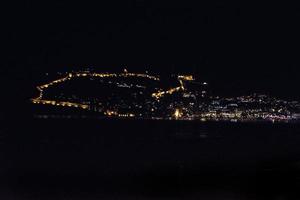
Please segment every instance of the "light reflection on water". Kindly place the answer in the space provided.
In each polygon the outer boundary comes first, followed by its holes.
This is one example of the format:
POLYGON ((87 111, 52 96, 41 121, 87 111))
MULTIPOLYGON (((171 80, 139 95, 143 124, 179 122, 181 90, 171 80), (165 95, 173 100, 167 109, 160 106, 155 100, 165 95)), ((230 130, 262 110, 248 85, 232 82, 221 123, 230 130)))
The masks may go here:
MULTIPOLYGON (((118 119, 123 120, 121 119, 140 120, 146 120, 167 121, 186 121, 207 122, 211 122, 232 123, 273 123, 271 124, 280 123, 300 123, 300 120, 292 119, 294 120, 274 120, 276 119, 266 120, 261 119, 253 120, 245 120, 231 119, 227 120, 213 119, 208 119, 204 118, 196 119, 189 118, 185 119, 162 118, 161 117, 143 118, 138 118, 116 117, 112 117, 93 115, 72 115, 52 114, 34 114, 33 117, 37 119, 89 119, 87 118, 94 119, 118 119)), ((1 115, 0 118, 1 120, 1 115)))
MULTIPOLYGON (((174 193, 179 189, 186 200, 193 194, 196 198, 221 199, 248 199, 243 197, 250 190, 259 188, 267 194, 276 197, 282 192, 283 196, 289 192, 291 187, 295 187, 294 191, 298 191, 299 182, 296 182, 300 169, 291 168, 287 161, 298 163, 300 150, 299 145, 300 137, 299 126, 294 124, 278 123, 271 123, 205 122, 166 120, 112 120, 105 118, 70 115, 36 115, 35 119, 24 122, 23 126, 15 126, 10 128, 10 133, 3 138, 1 146, 6 154, 1 163, 8 172, 14 168, 9 178, 18 173, 23 177, 26 170, 30 169, 26 180, 33 185, 32 191, 36 190, 35 183, 42 183, 48 187, 49 182, 63 190, 68 184, 71 189, 75 188, 76 184, 90 188, 94 187, 96 192, 103 193, 107 191, 101 189, 105 182, 95 186, 91 180, 99 182, 107 175, 107 180, 117 183, 124 181, 130 187, 129 179, 134 180, 131 186, 135 192, 140 185, 142 191, 156 189, 165 192, 166 186, 170 188, 168 195, 174 198, 174 193), (270 165, 269 172, 265 170, 257 173, 262 162, 280 161, 278 165, 270 165), (66 177, 58 176, 51 179, 46 175, 57 172, 67 173, 66 177), (127 179, 116 175, 115 179, 111 178, 116 174, 125 174, 127 179), (37 173, 37 169, 44 172, 44 177, 37 173), (240 192, 243 185, 246 189, 244 193, 240 192), (67 176, 71 170, 75 171, 72 175, 67 176), (254 173, 252 178, 248 173, 254 173), (224 186, 229 186, 228 192, 224 186), (269 192, 265 187, 269 185, 269 192), (207 186, 208 190, 202 189, 207 186), (240 173, 238 177, 234 175, 240 173)), ((78 194, 76 189, 73 189, 74 197, 78 194)), ((116 185, 112 185, 114 195, 116 185)))

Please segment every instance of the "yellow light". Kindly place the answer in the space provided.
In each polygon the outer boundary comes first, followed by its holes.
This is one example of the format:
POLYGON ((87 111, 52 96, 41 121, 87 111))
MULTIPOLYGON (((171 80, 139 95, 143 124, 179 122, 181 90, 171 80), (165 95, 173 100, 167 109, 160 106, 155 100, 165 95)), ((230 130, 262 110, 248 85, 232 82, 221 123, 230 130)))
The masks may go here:
POLYGON ((195 78, 191 75, 179 75, 178 77, 179 81, 181 79, 182 80, 189 81, 193 81, 194 79, 195 78))
POLYGON ((176 109, 174 115, 176 119, 180 118, 182 115, 182 114, 179 109, 176 109))

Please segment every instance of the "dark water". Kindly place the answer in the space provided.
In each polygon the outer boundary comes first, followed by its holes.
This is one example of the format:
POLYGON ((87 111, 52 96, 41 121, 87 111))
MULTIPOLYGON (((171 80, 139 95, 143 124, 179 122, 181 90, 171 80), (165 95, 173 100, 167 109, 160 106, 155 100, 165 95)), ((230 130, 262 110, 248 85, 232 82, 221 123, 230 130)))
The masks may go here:
POLYGON ((300 199, 300 125, 283 123, 231 123, 176 121, 149 121, 90 119, 43 119, 26 118, 8 122, 2 126, 0 138, 1 160, 0 199, 154 199, 300 199))

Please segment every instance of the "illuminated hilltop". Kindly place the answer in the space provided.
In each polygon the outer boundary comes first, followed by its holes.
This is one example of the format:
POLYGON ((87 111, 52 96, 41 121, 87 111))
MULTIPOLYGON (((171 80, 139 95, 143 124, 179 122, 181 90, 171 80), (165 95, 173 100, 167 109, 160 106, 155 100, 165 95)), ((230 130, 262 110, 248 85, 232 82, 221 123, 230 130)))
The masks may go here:
POLYGON ((165 89, 161 85, 159 76, 150 75, 145 73, 129 73, 125 69, 123 73, 100 73, 82 72, 68 73, 63 77, 36 87, 39 92, 38 97, 31 99, 32 103, 37 104, 48 105, 60 107, 71 107, 86 110, 90 110, 102 113, 108 116, 114 115, 119 116, 137 116, 129 111, 133 110, 146 113, 150 111, 153 113, 156 108, 155 104, 162 98, 167 95, 171 95, 176 92, 185 90, 183 81, 193 81, 193 76, 185 76, 181 75, 177 77, 178 86, 172 87, 165 89), (129 110, 126 112, 120 112, 120 110, 129 110), (91 82, 96 82, 96 84, 91 84, 91 82), (76 90, 77 94, 72 93, 76 90), (120 105, 125 103, 127 105, 120 105))
POLYGON ((265 95, 255 94, 245 96, 225 98, 210 95, 208 91, 206 82, 201 83, 196 81, 192 75, 171 75, 171 78, 164 82, 159 76, 146 73, 130 73, 126 70, 121 73, 97 73, 88 71, 67 73, 63 77, 38 86, 39 95, 30 101, 34 104, 62 108, 63 113, 63 107, 86 111, 109 117, 122 117, 153 119, 179 119, 192 120, 196 119, 207 120, 277 120, 293 120, 299 118, 299 114, 300 104, 296 101, 289 102, 265 95))

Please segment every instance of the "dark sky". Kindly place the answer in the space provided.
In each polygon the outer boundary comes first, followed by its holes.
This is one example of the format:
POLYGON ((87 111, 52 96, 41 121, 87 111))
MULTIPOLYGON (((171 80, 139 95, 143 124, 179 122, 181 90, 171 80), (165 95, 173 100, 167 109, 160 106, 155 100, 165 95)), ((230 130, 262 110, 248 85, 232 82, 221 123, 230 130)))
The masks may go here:
POLYGON ((209 1, 202 3, 195 1, 167 1, 125 0, 115 1, 111 0, 95 3, 68 1, 48 2, 11 2, 4 10, 2 29, 5 33, 4 40, 5 53, 4 72, 17 74, 19 80, 26 79, 35 79, 35 72, 57 71, 82 66, 96 66, 101 70, 109 68, 118 70, 126 66, 131 70, 142 70, 147 69, 151 71, 194 73, 213 84, 218 85, 219 89, 255 91, 259 90, 288 96, 299 97, 299 30, 300 9, 298 5, 278 4, 249 4, 237 2, 219 1, 209 1))

